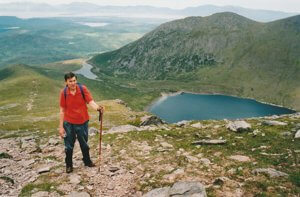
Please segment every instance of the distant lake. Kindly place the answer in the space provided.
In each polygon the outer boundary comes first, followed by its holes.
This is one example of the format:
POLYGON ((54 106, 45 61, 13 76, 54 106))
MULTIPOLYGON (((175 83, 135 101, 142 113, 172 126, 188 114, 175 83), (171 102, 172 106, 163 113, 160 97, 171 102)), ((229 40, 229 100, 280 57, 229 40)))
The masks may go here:
POLYGON ((88 22, 79 22, 79 24, 84 25, 91 27, 102 27, 107 25, 110 23, 102 23, 88 22))
POLYGON ((267 104, 261 103, 251 99, 245 99, 236 97, 221 95, 195 94, 185 93, 178 94, 169 96, 165 96, 161 98, 151 106, 148 111, 158 116, 164 120, 169 123, 173 123, 178 122, 184 120, 206 120, 213 119, 217 120, 224 119, 233 119, 265 116, 287 114, 295 113, 295 111, 285 108, 267 104))
POLYGON ((91 72, 91 70, 93 67, 93 66, 89 64, 84 62, 82 65, 82 68, 78 70, 77 70, 73 73, 78 74, 80 74, 89 79, 96 80, 97 80, 97 75, 95 75, 95 74, 91 72))

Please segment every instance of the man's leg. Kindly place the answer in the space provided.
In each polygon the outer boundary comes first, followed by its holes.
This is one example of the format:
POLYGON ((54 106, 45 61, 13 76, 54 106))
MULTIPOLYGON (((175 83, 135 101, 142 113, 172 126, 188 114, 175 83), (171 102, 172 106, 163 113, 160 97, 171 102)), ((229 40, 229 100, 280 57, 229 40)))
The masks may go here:
POLYGON ((73 164, 72 159, 74 145, 76 138, 74 129, 74 125, 65 121, 63 124, 64 129, 66 133, 66 136, 64 137, 65 149, 66 156, 65 159, 66 165, 66 169, 67 173, 68 173, 72 172, 73 168, 73 164))
POLYGON ((95 166, 91 160, 90 157, 89 151, 89 147, 87 143, 88 141, 88 121, 81 125, 75 125, 75 129, 77 136, 77 138, 79 142, 83 157, 83 161, 86 167, 87 166, 91 167, 95 166))

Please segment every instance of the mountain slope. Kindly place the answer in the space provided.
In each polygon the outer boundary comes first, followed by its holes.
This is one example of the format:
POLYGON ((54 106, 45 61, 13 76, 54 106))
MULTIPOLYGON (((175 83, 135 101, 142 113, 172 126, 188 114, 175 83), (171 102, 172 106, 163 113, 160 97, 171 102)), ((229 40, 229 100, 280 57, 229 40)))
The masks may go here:
POLYGON ((102 54, 94 57, 91 62, 107 75, 133 79, 193 81, 195 85, 210 85, 204 91, 224 93, 257 98, 264 101, 271 102, 300 109, 300 103, 296 99, 300 94, 299 89, 300 83, 297 79, 300 75, 300 59, 297 54, 300 50, 300 35, 299 27, 300 15, 269 23, 259 23, 232 13, 220 13, 207 17, 192 17, 163 24, 140 39, 115 51, 102 54))

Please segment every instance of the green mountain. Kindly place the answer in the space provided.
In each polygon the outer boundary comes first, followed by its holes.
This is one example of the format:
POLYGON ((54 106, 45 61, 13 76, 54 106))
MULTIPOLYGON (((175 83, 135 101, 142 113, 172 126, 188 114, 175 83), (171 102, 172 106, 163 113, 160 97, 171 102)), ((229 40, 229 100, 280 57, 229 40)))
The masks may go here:
POLYGON ((300 15, 268 23, 259 23, 233 13, 220 13, 205 17, 191 17, 166 23, 160 26, 140 39, 114 51, 95 56, 90 62, 99 68, 102 74, 109 76, 134 80, 142 80, 187 82, 192 86, 184 89, 189 91, 214 92, 255 98, 264 101, 300 109, 300 84, 299 80, 300 74, 300 15))

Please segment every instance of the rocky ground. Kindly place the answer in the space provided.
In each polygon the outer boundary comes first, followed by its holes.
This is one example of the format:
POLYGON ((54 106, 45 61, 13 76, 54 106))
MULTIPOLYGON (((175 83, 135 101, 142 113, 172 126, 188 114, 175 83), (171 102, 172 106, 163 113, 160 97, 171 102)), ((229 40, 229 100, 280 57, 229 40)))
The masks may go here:
MULTIPOLYGON (((154 117, 143 117, 133 125, 124 125, 113 127, 106 131, 103 140, 103 151, 100 173, 98 167, 92 168, 84 167, 78 142, 76 142, 74 153, 74 172, 69 174, 65 173, 63 141, 54 135, 44 139, 37 135, 32 135, 21 137, 0 139, 0 196, 92 196, 123 197, 186 196, 299 196, 299 183, 300 175, 299 171, 300 137, 300 114, 286 116, 279 116, 233 121, 185 121, 175 124, 165 124, 154 117)), ((90 128, 90 144, 93 161, 97 162, 97 152, 98 138, 97 129, 90 128)))
MULTIPOLYGON (((0 152, 6 154, 2 156, 0 167, 1 171, 1 182, 0 191, 1 196, 18 196, 20 193, 25 196, 63 196, 68 193, 71 196, 90 196, 135 196, 134 183, 135 177, 138 176, 135 171, 129 171, 124 168, 122 162, 116 162, 112 156, 109 145, 103 147, 103 152, 101 165, 99 173, 99 164, 93 168, 84 167, 82 162, 80 149, 78 144, 76 144, 74 153, 74 172, 69 174, 65 173, 64 156, 64 148, 60 138, 50 138, 48 142, 44 144, 39 144, 37 136, 29 136, 28 137, 13 139, 0 139, 0 152), (44 184, 46 178, 48 184, 44 184), (41 191, 44 189, 48 191, 41 191)), ((97 155, 93 155, 95 162, 98 162, 97 155)), ((94 153, 98 152, 95 149, 94 153)))

